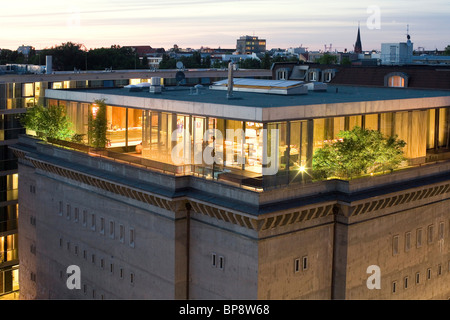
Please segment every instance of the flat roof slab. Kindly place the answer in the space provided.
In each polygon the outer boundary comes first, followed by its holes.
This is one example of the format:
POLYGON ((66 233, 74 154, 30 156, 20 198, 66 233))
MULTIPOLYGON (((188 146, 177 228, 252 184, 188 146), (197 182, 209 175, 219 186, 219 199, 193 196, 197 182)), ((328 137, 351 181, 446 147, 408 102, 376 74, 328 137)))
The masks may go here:
POLYGON ((214 117, 250 121, 276 121, 341 116, 387 112, 415 110, 450 106, 450 91, 442 90, 411 89, 403 88, 368 87, 328 85, 327 91, 310 91, 305 95, 299 95, 283 96, 260 93, 234 92, 232 99, 228 99, 226 91, 212 90, 207 87, 202 88, 197 91, 193 88, 181 87, 167 87, 160 94, 150 93, 148 88, 138 92, 123 88, 101 89, 90 89, 46 90, 46 98, 91 103, 98 99, 104 99, 108 105, 127 107, 214 117))

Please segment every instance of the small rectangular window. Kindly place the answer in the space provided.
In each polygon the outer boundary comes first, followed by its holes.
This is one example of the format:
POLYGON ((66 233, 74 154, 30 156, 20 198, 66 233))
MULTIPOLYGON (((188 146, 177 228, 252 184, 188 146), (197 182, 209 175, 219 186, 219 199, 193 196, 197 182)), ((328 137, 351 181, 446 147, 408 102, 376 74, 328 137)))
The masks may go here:
POLYGON ((444 224, 445 226, 444 222, 440 222, 439 227, 439 240, 443 240, 444 238, 445 233, 443 232, 445 231, 444 228, 444 224))
POLYGON ((103 235, 105 231, 105 221, 103 217, 100 217, 100 234, 102 234, 103 235))
POLYGON ((405 235, 405 252, 408 252, 410 250, 411 236, 411 232, 407 232, 405 235))
POLYGON ((96 227, 96 218, 94 213, 92 214, 91 215, 91 230, 94 231, 95 231, 96 227))
POLYGON ((59 201, 59 211, 58 213, 61 217, 63 214, 63 202, 61 201, 59 201))
POLYGON ((417 229, 416 234, 416 247, 418 248, 422 246, 422 232, 423 234, 422 228, 418 228, 420 229, 417 229))
POLYGON ((104 263, 104 260, 105 259, 101 258, 100 262, 100 266, 103 270, 105 265, 104 263))
POLYGON ((427 229, 427 239, 429 244, 433 242, 434 225, 429 225, 427 229))
POLYGON ((428 268, 427 271, 427 279, 430 280, 431 278, 431 268, 428 268))
POLYGON ((87 210, 83 210, 82 219, 82 223, 85 228, 87 225, 87 210))
POLYGON ((125 227, 122 225, 120 225, 119 228, 119 238, 120 242, 122 242, 123 243, 125 239, 125 227))
POLYGON ((405 277, 404 280, 404 288, 407 289, 408 287, 408 285, 409 277, 405 277))
POLYGON ((75 208, 74 211, 74 222, 78 222, 79 220, 79 208, 75 208))
POLYGON ((308 269, 308 257, 306 256, 305 255, 302 259, 302 269, 303 271, 308 269))
POLYGON ((129 244, 132 247, 136 246, 135 245, 135 230, 132 228, 130 229, 129 244))
POLYGON ((394 281, 392 283, 392 293, 396 293, 397 287, 397 283, 398 282, 394 281))
POLYGON ((130 273, 130 283, 133 284, 134 284, 134 279, 135 281, 134 277, 135 279, 134 274, 135 273, 130 273))
POLYGON ((438 276, 442 275, 442 267, 439 263, 438 268, 438 273, 437 271, 438 276))
POLYGON ((399 252, 398 253, 399 243, 399 236, 397 235, 393 237, 392 247, 393 253, 393 255, 397 255, 399 252))
POLYGON ((217 254, 213 253, 211 255, 211 262, 213 267, 217 267, 217 260, 216 255, 217 254))
POLYGON ((66 212, 66 216, 67 220, 70 220, 71 218, 71 207, 68 203, 67 205, 66 212))
POLYGON ((124 272, 123 268, 120 268, 120 279, 123 279, 124 272))
POLYGON ((114 264, 112 263, 110 263, 110 273, 113 274, 114 272, 114 264))
POLYGON ((115 235, 115 223, 114 221, 110 221, 109 226, 109 234, 112 239, 114 239, 115 235))
POLYGON ((296 273, 300 271, 300 259, 295 259, 294 262, 294 272, 296 273))
POLYGON ((95 254, 92 254, 91 257, 91 261, 94 265, 95 263, 95 254))
POLYGON ((416 273, 416 278, 415 276, 416 282, 416 284, 419 284, 420 282, 420 273, 418 273, 420 272, 416 273))
POLYGON ((224 258, 223 256, 219 256, 219 269, 222 269, 223 271, 224 267, 224 258))

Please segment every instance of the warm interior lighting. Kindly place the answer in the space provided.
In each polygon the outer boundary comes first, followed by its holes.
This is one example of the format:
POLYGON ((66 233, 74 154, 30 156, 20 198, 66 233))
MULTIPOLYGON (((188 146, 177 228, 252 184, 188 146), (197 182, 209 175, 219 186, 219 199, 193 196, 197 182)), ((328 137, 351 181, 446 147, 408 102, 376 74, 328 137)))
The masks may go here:
POLYGON ((92 110, 93 119, 94 117, 95 119, 98 112, 99 108, 97 105, 93 105, 92 110))

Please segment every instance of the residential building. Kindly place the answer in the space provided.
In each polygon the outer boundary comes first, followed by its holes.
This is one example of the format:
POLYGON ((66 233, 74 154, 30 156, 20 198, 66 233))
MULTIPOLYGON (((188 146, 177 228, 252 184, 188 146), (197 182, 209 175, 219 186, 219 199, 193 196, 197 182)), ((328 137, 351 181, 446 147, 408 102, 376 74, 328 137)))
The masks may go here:
POLYGON ((259 37, 246 35, 247 36, 241 36, 237 41, 236 47, 236 51, 240 54, 264 53, 266 50, 266 40, 264 39, 259 39, 259 37))
MULTIPOLYGON (((195 90, 177 87, 160 90, 101 89, 45 90, 46 104, 65 105, 79 134, 89 134, 88 114, 98 107, 95 101, 105 99, 109 146, 103 151, 82 144, 53 140, 45 142, 25 135, 12 147, 19 160, 20 239, 21 296, 26 299, 408 299, 448 299, 450 295, 449 203, 450 173, 448 134, 450 91, 331 85, 314 87, 314 82, 239 79, 236 75, 232 92, 225 79, 195 90), (337 133, 356 126, 377 130, 387 135, 396 135, 407 142, 404 152, 406 159, 401 169, 391 173, 346 180, 314 180, 310 177, 314 152, 326 142, 337 138, 337 133), (80 289, 71 290, 67 285, 69 266, 78 266, 82 272, 80 289), (369 282, 372 270, 378 270, 380 288, 374 288, 369 282), (440 151, 438 155, 433 150, 437 145, 440 151)), ((151 83, 156 86, 161 80, 155 76, 151 83)))
POLYGON ((381 63, 384 65, 405 65, 412 64, 413 60, 413 44, 410 39, 409 34, 407 37, 407 42, 393 43, 381 43, 381 63))

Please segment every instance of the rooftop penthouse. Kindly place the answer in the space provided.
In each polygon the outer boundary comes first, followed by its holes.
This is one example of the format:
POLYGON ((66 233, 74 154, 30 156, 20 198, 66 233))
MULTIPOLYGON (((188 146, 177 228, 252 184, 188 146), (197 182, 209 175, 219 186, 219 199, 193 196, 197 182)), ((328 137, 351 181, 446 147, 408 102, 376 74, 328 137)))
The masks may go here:
POLYGON ((37 217, 36 230, 23 233, 19 243, 27 249, 31 244, 41 243, 37 255, 23 249, 25 270, 37 273, 38 285, 28 279, 21 286, 21 294, 32 297, 84 297, 82 290, 67 290, 65 279, 52 274, 63 274, 66 264, 82 263, 86 292, 110 298, 245 299, 333 299, 448 298, 448 273, 438 274, 448 261, 447 238, 450 161, 446 161, 448 153, 448 119, 450 91, 344 86, 283 82, 233 81, 236 90, 231 91, 219 80, 210 86, 158 87, 158 79, 124 88, 45 90, 46 104, 65 106, 75 132, 85 135, 84 143, 54 140, 44 141, 23 135, 12 148, 19 159, 21 218, 25 227, 31 218, 37 217), (310 177, 314 152, 336 138, 339 131, 356 127, 378 130, 386 135, 396 135, 407 142, 404 153, 407 160, 402 168, 391 173, 346 180, 338 179, 314 180, 310 177), (106 110, 108 144, 105 149, 88 146, 92 134, 89 120, 106 110), (367 290, 367 266, 375 264, 382 269, 381 290, 367 290), (399 284, 407 277, 415 277, 419 272, 434 275, 407 289, 399 284), (129 281, 111 281, 116 275, 119 267, 129 281), (290 95, 289 88, 302 92, 290 95))
MULTIPOLYGON (((338 133, 343 130, 350 130, 356 126, 379 131, 388 136, 397 136, 407 143, 404 152, 410 166, 437 160, 437 153, 442 158, 448 148, 448 115, 450 103, 450 91, 326 85, 318 83, 313 85, 295 81, 282 81, 234 79, 235 86, 231 97, 225 92, 226 80, 216 82, 208 87, 200 85, 193 87, 160 87, 157 93, 152 92, 150 82, 118 88, 53 90, 48 89, 45 94, 48 105, 65 105, 75 132, 89 138, 88 114, 96 111, 95 101, 103 100, 107 106, 107 137, 109 141, 107 150, 153 161, 156 168, 162 163, 171 165, 174 172, 207 172, 215 178, 236 181, 256 187, 264 187, 263 176, 266 180, 267 185, 290 183, 299 179, 299 170, 310 171, 314 152, 326 142, 337 138, 338 133), (214 150, 214 158, 205 164, 205 151, 209 146, 208 157, 214 150), (261 92, 270 92, 283 89, 287 92, 274 94, 261 92)), ((159 86, 158 77, 155 86, 159 86)), ((304 175, 303 182, 309 175, 304 175)))

